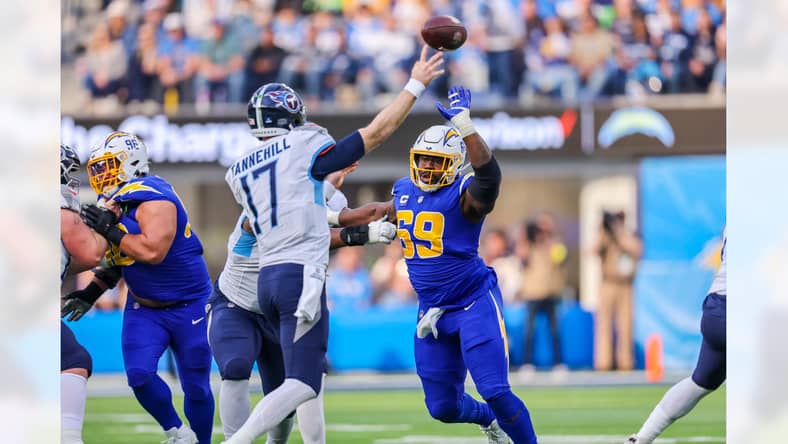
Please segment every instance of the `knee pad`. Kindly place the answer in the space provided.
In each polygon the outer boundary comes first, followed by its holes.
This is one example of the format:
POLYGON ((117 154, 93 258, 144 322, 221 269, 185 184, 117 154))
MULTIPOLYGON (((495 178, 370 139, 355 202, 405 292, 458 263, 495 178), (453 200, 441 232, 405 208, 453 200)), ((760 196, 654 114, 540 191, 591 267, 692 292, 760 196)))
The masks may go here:
POLYGON ((499 393, 489 398, 485 397, 485 400, 501 423, 512 423, 518 421, 522 414, 527 411, 524 404, 510 389, 499 393))
POLYGON ((433 418, 442 422, 449 423, 454 422, 460 413, 460 404, 455 400, 442 400, 433 401, 427 400, 426 403, 428 411, 433 418))
POLYGON ((209 382, 206 380, 204 385, 195 381, 185 382, 181 385, 184 393, 184 397, 192 401, 200 401, 205 400, 212 399, 212 394, 209 382))
POLYGON ((149 371, 144 369, 136 368, 130 368, 126 370, 128 385, 133 388, 142 386, 149 382, 154 376, 156 372, 149 371))
POLYGON ((221 378, 227 380, 246 380, 250 378, 253 365, 253 362, 243 358, 234 358, 225 362, 221 369, 221 378))
POLYGON ((508 394, 512 393, 509 385, 505 384, 500 384, 496 385, 486 385, 476 386, 480 396, 489 404, 490 402, 503 397, 508 394))

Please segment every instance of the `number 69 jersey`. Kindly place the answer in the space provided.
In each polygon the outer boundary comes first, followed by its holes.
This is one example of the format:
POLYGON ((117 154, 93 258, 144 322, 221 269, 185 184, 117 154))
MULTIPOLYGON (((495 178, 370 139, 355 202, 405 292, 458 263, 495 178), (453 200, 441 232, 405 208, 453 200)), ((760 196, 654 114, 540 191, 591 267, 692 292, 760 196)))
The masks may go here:
POLYGON ((474 301, 478 294, 477 289, 481 286, 487 284, 494 273, 478 255, 479 240, 483 221, 476 223, 467 220, 462 212, 460 198, 472 180, 473 175, 469 174, 449 185, 432 192, 421 191, 409 178, 402 178, 395 183, 392 190, 394 206, 397 212, 398 236, 401 242, 410 280, 422 308, 440 307, 445 308, 465 307, 474 301))
POLYGON ((269 139, 256 149, 247 153, 230 166, 225 176, 236 200, 243 208, 255 234, 260 255, 259 267, 281 263, 291 263, 327 266, 330 237, 324 204, 323 182, 312 177, 311 170, 315 160, 320 154, 329 150, 336 144, 324 128, 308 123, 297 127, 287 134, 269 139))

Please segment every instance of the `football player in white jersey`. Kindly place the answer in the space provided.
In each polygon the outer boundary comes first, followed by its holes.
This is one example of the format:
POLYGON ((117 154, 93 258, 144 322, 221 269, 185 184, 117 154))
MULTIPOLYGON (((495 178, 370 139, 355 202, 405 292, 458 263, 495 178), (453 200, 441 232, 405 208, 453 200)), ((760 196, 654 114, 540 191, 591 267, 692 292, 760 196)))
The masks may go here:
MULTIPOLYGON (((247 118, 253 133, 262 143, 258 148, 247 153, 230 166, 225 177, 238 203, 242 205, 255 235, 260 256, 259 266, 258 299, 266 319, 278 333, 285 369, 284 379, 254 409, 245 423, 227 442, 232 444, 247 443, 278 425, 302 403, 316 397, 322 386, 322 373, 328 339, 328 313, 325 301, 325 282, 330 236, 327 224, 322 182, 328 174, 351 165, 386 140, 402 123, 417 99, 429 83, 444 72, 442 53, 438 52, 428 59, 426 44, 411 72, 411 78, 399 95, 373 118, 370 124, 336 142, 324 128, 307 122, 302 100, 290 87, 279 83, 267 84, 258 89, 250 99, 247 118)), ((351 245, 360 245, 359 241, 348 237, 351 245)))
POLYGON ((726 379, 726 255, 727 229, 723 234, 721 253, 721 263, 704 301, 701 328, 703 339, 697 365, 692 375, 682 380, 669 389, 651 413, 639 431, 627 439, 626 444, 650 444, 675 421, 689 413, 701 399, 719 387, 726 379))
MULTIPOLYGON (((78 194, 79 182, 75 175, 80 166, 79 158, 71 148, 60 144, 61 210, 61 281, 69 274, 81 272, 98 265, 108 246, 106 240, 83 223, 79 215, 80 205, 78 194)), ((61 320, 61 442, 65 444, 82 444, 82 429, 86 396, 86 384, 92 370, 92 361, 88 352, 76 339, 72 331, 61 320)))
MULTIPOLYGON (((209 341, 222 378, 219 399, 219 408, 225 439, 229 439, 243 424, 250 414, 249 381, 254 363, 258 362, 264 393, 272 391, 271 381, 281 380, 284 371, 281 350, 274 340, 276 334, 265 321, 257 296, 258 264, 259 256, 248 218, 242 213, 229 239, 227 259, 223 270, 217 279, 208 307, 209 341)), ((349 222, 355 225, 345 231, 345 238, 367 235, 367 244, 390 243, 396 235, 396 226, 379 218, 378 205, 373 203, 356 209, 347 209, 347 198, 332 185, 342 180, 344 171, 333 173, 334 183, 328 177, 324 186, 328 211, 337 214, 337 223, 349 222)), ((302 404, 296 409, 301 437, 305 444, 325 444, 325 428, 321 390, 317 397, 302 404)), ((288 417, 276 427, 268 432, 267 444, 286 443, 293 425, 292 417, 288 417)), ((331 249, 345 246, 341 228, 332 228, 331 249)))

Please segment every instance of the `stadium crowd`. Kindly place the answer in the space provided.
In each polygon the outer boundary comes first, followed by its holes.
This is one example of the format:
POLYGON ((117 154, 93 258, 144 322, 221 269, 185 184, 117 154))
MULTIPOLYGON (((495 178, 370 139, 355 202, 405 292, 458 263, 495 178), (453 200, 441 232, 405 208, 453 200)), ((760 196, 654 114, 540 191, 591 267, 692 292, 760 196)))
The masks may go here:
POLYGON ((118 110, 129 104, 128 112, 156 110, 174 111, 186 103, 200 112, 225 103, 244 103, 258 85, 275 80, 287 83, 303 93, 310 110, 331 108, 374 109, 383 97, 401 88, 418 53, 421 26, 431 15, 448 14, 458 17, 468 28, 468 41, 461 49, 447 53, 448 73, 430 87, 440 97, 451 83, 469 86, 479 106, 517 103, 528 104, 544 98, 572 103, 619 95, 635 96, 678 93, 722 93, 725 87, 726 41, 726 1, 722 0, 241 0, 76 0, 64 3, 63 46, 64 89, 76 89, 82 100, 72 102, 77 110, 118 110))

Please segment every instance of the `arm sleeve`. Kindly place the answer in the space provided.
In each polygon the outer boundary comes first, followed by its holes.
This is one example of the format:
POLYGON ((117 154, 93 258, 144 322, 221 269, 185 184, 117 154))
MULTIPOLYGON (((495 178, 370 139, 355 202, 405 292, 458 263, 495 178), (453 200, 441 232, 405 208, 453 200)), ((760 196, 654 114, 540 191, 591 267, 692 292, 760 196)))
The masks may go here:
POLYGON ((474 177, 468 186, 468 191, 475 200, 487 207, 491 208, 498 196, 501 180, 501 171, 495 157, 491 157, 490 161, 478 167, 474 168, 474 177))
POLYGON ((364 144, 359 131, 357 130, 340 140, 333 146, 327 147, 319 153, 313 163, 311 171, 312 177, 318 180, 323 180, 329 174, 349 166, 354 162, 360 159, 364 154, 364 144))

